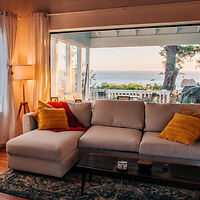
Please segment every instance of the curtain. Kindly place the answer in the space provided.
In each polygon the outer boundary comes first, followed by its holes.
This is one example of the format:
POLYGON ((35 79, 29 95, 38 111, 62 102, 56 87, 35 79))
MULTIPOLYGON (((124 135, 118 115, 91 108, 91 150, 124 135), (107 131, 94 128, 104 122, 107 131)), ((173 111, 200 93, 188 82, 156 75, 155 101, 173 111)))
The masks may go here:
POLYGON ((29 62, 35 66, 35 76, 33 104, 33 108, 36 109, 38 101, 38 100, 47 101, 49 100, 50 96, 50 75, 49 54, 49 18, 46 14, 42 12, 37 12, 39 13, 33 13, 30 19, 30 45, 29 62))
POLYGON ((17 15, 13 14, 12 12, 6 11, 0 11, 0 145, 4 145, 8 140, 14 137, 19 134, 19 129, 20 124, 16 116, 16 110, 14 100, 13 91, 12 70, 11 65, 12 67, 13 61, 15 45, 17 26, 17 15))

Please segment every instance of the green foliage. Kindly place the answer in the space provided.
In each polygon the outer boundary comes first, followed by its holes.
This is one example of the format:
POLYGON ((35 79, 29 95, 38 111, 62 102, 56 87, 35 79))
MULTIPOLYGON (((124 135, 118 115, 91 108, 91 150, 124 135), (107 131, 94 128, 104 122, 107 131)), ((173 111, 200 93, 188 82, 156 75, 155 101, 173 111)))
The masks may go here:
POLYGON ((162 85, 159 85, 155 83, 153 85, 149 84, 148 84, 145 86, 144 86, 137 84, 131 83, 127 85, 125 84, 118 85, 116 84, 110 84, 106 82, 105 82, 101 84, 101 86, 94 87, 92 88, 99 89, 112 89, 127 90, 162 90, 162 85))
MULTIPOLYGON (((182 64, 184 64, 186 60, 190 60, 191 61, 194 56, 198 54, 200 54, 200 45, 182 45, 180 46, 176 46, 177 50, 176 55, 176 63, 179 68, 179 69, 183 69, 182 64)), ((160 52, 159 54, 164 57, 166 58, 166 53, 164 47, 160 52)), ((198 65, 200 62, 200 61, 197 60, 198 65)), ((200 65, 196 66, 196 67, 200 67, 198 66, 200 65)))

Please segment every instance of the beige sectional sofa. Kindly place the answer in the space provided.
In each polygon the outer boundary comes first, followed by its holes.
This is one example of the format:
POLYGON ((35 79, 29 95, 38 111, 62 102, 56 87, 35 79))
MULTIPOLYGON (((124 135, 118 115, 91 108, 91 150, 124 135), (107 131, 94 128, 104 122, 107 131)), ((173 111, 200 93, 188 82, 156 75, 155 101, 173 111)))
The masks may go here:
POLYGON ((8 166, 13 169, 21 170, 59 177, 61 177, 73 166, 77 163, 82 155, 88 152, 96 152, 124 157, 142 157, 157 160, 165 160, 169 162, 179 162, 200 165, 200 141, 197 141, 194 145, 190 146, 183 144, 162 139, 157 137, 173 116, 175 112, 181 112, 182 108, 187 108, 200 113, 200 104, 157 104, 149 103, 145 104, 141 101, 128 101, 106 100, 96 100, 93 111, 90 103, 74 104, 69 104, 69 107, 83 125, 89 128, 87 132, 79 131, 57 132, 57 133, 37 129, 37 124, 32 117, 30 113, 23 116, 23 126, 24 134, 13 139, 7 143, 8 162, 8 166))

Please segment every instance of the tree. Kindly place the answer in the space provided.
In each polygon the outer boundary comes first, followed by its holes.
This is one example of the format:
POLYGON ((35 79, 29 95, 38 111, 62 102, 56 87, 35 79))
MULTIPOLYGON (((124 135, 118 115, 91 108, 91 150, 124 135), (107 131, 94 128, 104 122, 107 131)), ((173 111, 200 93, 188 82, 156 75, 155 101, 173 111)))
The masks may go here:
MULTIPOLYGON (((179 70, 183 68, 182 66, 185 62, 187 59, 192 60, 192 58, 196 55, 200 53, 200 46, 198 45, 187 45, 177 46, 174 45, 170 46, 166 46, 160 51, 160 55, 166 58, 166 61, 164 62, 165 66, 165 76, 163 85, 163 89, 172 90, 176 89, 175 88, 175 84, 177 76, 179 72, 179 70)), ((197 60, 197 64, 199 64, 195 67, 199 67, 200 63, 200 60, 197 60)))
POLYGON ((166 56, 165 71, 165 76, 163 86, 163 88, 169 90, 173 90, 174 88, 175 83, 177 75, 178 75, 179 70, 176 66, 176 60, 177 46, 168 46, 164 47, 164 48, 166 56))

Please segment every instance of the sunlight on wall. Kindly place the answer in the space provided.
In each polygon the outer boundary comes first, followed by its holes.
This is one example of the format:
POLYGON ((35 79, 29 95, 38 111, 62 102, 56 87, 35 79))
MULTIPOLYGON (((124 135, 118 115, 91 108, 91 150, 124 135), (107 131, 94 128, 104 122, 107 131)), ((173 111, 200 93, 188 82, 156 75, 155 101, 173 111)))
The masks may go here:
MULTIPOLYGON (((11 12, 17 13, 19 17, 18 20, 18 25, 16 43, 14 58, 13 65, 19 65, 30 64, 28 63, 29 51, 29 18, 31 11, 32 13, 32 8, 31 4, 29 0, 20 0, 20 2, 15 0, 7 0, 3 5, 3 9, 13 11, 11 12)), ((19 81, 15 81, 13 82, 14 90, 14 95, 16 104, 16 108, 18 108, 20 103, 22 100, 22 83, 19 81)), ((26 84, 26 99, 29 103, 30 110, 32 108, 33 90, 33 85, 34 81, 27 81, 26 84)), ((0 7, 1 9, 1 4, 0 7)))

